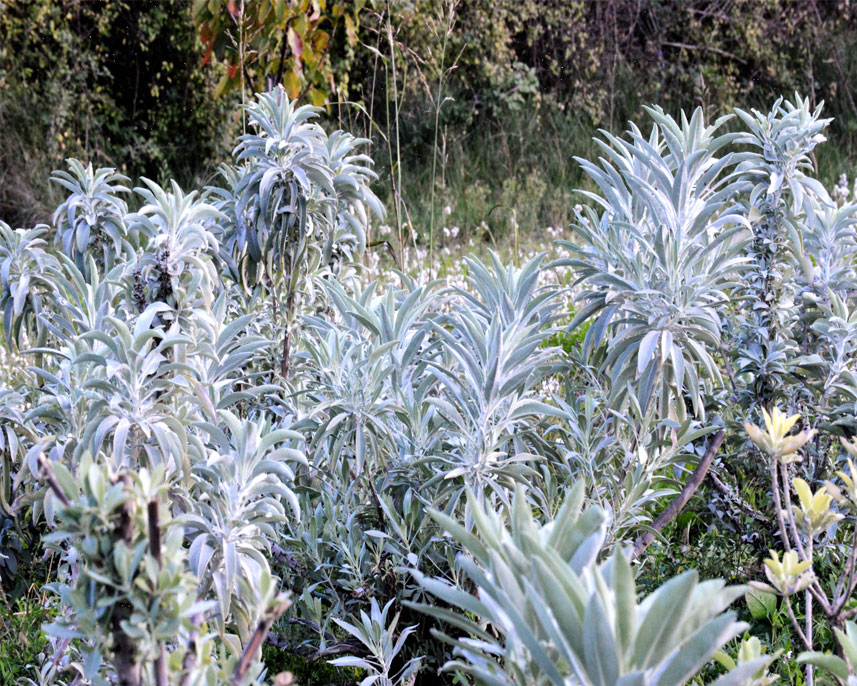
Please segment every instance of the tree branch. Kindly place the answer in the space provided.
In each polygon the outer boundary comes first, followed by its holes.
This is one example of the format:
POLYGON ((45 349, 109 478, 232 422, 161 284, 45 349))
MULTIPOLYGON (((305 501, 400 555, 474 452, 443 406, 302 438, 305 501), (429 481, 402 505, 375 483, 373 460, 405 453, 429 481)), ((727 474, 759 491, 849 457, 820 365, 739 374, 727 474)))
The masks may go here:
POLYGON ((651 530, 639 537, 635 543, 632 555, 632 559, 640 556, 652 542, 660 531, 676 517, 695 493, 703 481, 711 465, 714 458, 725 438, 725 433, 722 429, 717 432, 703 457, 681 491, 652 524, 651 530))
POLYGON ((253 634, 247 644, 236 666, 231 682, 232 686, 241 686, 250 668, 257 653, 261 648, 263 642, 274 622, 287 610, 291 603, 288 599, 284 598, 271 608, 259 622, 253 634))
POLYGON ((323 649, 318 650, 306 656, 306 661, 311 662, 326 657, 328 657, 345 653, 354 654, 359 654, 364 652, 361 647, 350 643, 339 643, 323 649))
POLYGON ((707 476, 718 491, 722 493, 736 504, 742 511, 755 520, 767 524, 769 523, 769 519, 748 504, 738 493, 733 491, 726 483, 724 483, 714 471, 709 471, 707 476))
POLYGON ((663 41, 660 45, 693 51, 702 51, 715 53, 736 61, 741 64, 746 65, 747 61, 730 52, 712 46, 702 45, 696 45, 674 42, 663 41))
POLYGON ((183 660, 182 669, 183 674, 180 682, 180 686, 190 686, 193 672, 196 662, 196 658, 198 631, 198 627, 202 624, 203 618, 201 614, 195 614, 191 620, 194 627, 190 632, 188 638, 185 655, 183 660))
MULTIPOLYGON (((135 639, 128 635, 123 628, 122 624, 130 619, 133 611, 130 601, 125 596, 115 603, 112 610, 111 625, 115 646, 113 663, 118 679, 119 686, 142 686, 142 665, 138 660, 139 656, 135 639)), ((114 530, 114 535, 117 540, 124 542, 129 549, 133 547, 134 537, 133 501, 130 497, 118 508, 118 515, 114 530)), ((128 489, 132 483, 131 477, 127 474, 121 474, 115 479, 114 484, 122 483, 122 489, 128 489)))

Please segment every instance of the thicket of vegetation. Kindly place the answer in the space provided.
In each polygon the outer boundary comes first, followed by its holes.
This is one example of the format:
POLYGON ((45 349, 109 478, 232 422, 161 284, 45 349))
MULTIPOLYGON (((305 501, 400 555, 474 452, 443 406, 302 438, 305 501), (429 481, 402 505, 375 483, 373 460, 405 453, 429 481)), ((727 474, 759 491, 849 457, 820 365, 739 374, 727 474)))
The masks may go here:
POLYGON ((598 190, 578 212, 568 256, 545 265, 544 254, 519 267, 470 259, 464 287, 419 282, 399 271, 384 284, 360 279, 369 223, 383 216, 363 142, 340 130, 329 135, 279 87, 247 107, 248 124, 217 184, 189 193, 142 179, 139 211, 128 211, 126 177, 73 160, 52 179, 68 193, 48 225, 16 230, 0 224, 4 361, 2 404, 3 587, 45 569, 42 595, 16 594, 45 625, 33 664, 4 660, 4 670, 27 683, 244 684, 272 678, 264 665, 326 661, 340 672, 328 678, 370 684, 437 683, 445 672, 478 684, 683 684, 699 675, 715 657, 726 670, 717 684, 769 684, 774 661, 795 680, 803 663, 846 681, 857 658, 855 543, 854 407, 855 206, 838 206, 811 174, 810 156, 828 123, 803 100, 776 103, 770 113, 735 111, 742 131, 724 132, 726 117, 708 124, 700 110, 676 120, 652 108, 650 131, 605 138, 600 163, 579 160, 598 190), (754 533, 746 540, 770 550, 763 569, 729 570, 748 586, 705 580, 689 569, 661 584, 647 568, 645 551, 713 473, 722 494, 709 500, 723 527, 754 533), (544 273, 570 268, 577 313, 567 330, 589 323, 585 338, 567 352, 551 344, 569 291, 545 281, 544 273), (743 596, 764 643, 728 607, 743 596), (762 411, 765 429, 746 422, 762 411))
POLYGON ((735 106, 765 109, 777 96, 798 90, 814 105, 826 101, 833 144, 818 152, 819 177, 831 188, 842 172, 852 176, 857 115, 856 7, 848 0, 762 0, 747 2, 600 0, 418 0, 414 2, 275 0, 157 0, 1 0, 0 21, 0 215, 13 224, 44 222, 61 199, 47 178, 71 156, 166 184, 171 177, 188 187, 205 185, 219 162, 228 160, 233 139, 242 131, 236 103, 281 82, 303 103, 326 105, 331 125, 371 139, 381 181, 376 190, 390 211, 385 239, 452 244, 441 229, 458 227, 457 238, 501 246, 517 227, 527 235, 536 227, 565 226, 573 219, 574 189, 588 182, 570 155, 597 156, 596 129, 623 130, 629 120, 642 124, 642 107, 657 102, 672 114, 702 106, 712 118, 735 106))
POLYGON ((849 93, 837 93, 829 120, 813 101, 832 74, 848 74, 849 9, 802 3, 433 3, 397 4, 254 1, 48 3, 5 3, 1 113, 20 156, 4 167, 0 236, 0 681, 30 686, 290 684, 679 685, 857 684, 857 201, 856 193, 822 175, 826 136, 849 141, 849 93), (621 136, 613 120, 637 98, 688 89, 701 72, 719 100, 706 108, 642 107, 621 136), (517 201, 471 226, 455 224, 473 173, 494 177, 517 201), (635 96, 620 94, 654 44, 689 55, 635 96), (528 257, 544 208, 517 180, 545 187, 569 227, 528 257), (442 242, 485 237, 508 250, 471 255, 440 279, 442 242), (590 147, 541 135, 554 117, 608 126, 590 147), (515 147, 565 156, 562 184, 537 179, 548 167, 509 166, 515 147), (810 98, 773 99, 762 108, 725 106, 794 79, 809 84, 810 98), (71 155, 43 192, 29 177, 60 152, 71 155), (118 59, 138 70, 134 96, 113 70, 118 59), (52 50, 83 61, 51 71, 52 50), (37 22, 51 37, 37 46, 25 31, 37 22))

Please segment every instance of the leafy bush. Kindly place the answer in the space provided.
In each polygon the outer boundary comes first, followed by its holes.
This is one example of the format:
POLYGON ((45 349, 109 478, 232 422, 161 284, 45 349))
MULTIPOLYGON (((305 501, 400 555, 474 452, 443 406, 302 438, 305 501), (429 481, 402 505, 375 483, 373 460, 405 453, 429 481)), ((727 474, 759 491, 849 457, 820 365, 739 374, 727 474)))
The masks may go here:
POLYGON ((4 171, 0 179, 0 215, 9 222, 28 223, 48 220, 52 209, 60 203, 62 193, 49 180, 50 172, 69 157, 84 157, 96 167, 112 167, 135 178, 141 175, 165 182, 172 176, 186 184, 207 173, 214 161, 227 153, 233 100, 214 100, 214 82, 202 66, 203 46, 198 42, 187 0, 140 3, 133 0, 100 0, 90 3, 43 0, 22 2, 5 0, 0 7, 0 162, 4 171))
MULTIPOLYGON (((712 510, 694 513, 703 524, 752 528, 773 551, 741 580, 757 586, 746 597, 754 629, 782 629, 804 647, 800 661, 848 678, 854 617, 854 207, 836 207, 810 172, 809 157, 828 123, 805 101, 777 102, 769 114, 736 112, 733 132, 723 119, 709 125, 700 110, 676 120, 652 107, 652 131, 632 127, 625 140, 607 135, 599 165, 582 160, 595 189, 577 212, 569 256, 548 263, 544 254, 517 266, 468 257, 463 282, 426 279, 396 272, 388 280, 365 282, 360 259, 372 221, 381 221, 383 209, 370 187, 371 159, 359 150, 366 141, 328 132, 311 121, 317 111, 295 105, 281 88, 258 96, 219 185, 186 192, 147 179, 131 192, 124 177, 74 161, 54 178, 71 193, 54 214, 53 225, 14 230, 0 223, 0 277, 6 358, 0 395, 3 515, 24 533, 26 522, 56 562, 39 608, 50 619, 29 684, 257 684, 291 682, 288 673, 268 674, 266 667, 330 662, 345 679, 386 686, 436 683, 438 679, 481 684, 681 684, 703 678, 720 684, 770 684, 781 652, 767 652, 728 607, 749 590, 685 570, 661 584, 658 557, 645 555, 697 494, 712 510), (585 332, 578 347, 551 344, 585 332)), ((1 537, 3 560, 18 560, 20 536, 1 537)))
POLYGON ((210 2, 199 0, 192 3, 193 19, 205 48, 203 63, 208 63, 214 55, 225 67, 214 92, 218 94, 247 86, 251 92, 261 90, 273 83, 283 83, 291 100, 305 97, 313 105, 322 106, 333 93, 347 95, 347 54, 352 52, 357 40, 361 11, 366 4, 365 0, 324 3, 305 0, 298 2, 272 2, 268 0, 246 0, 242 2, 210 2))
MULTIPOLYGON (((598 684, 633 683, 684 684, 699 671, 719 647, 747 627, 723 610, 745 591, 742 587, 726 587, 719 581, 699 583, 693 570, 672 579, 638 605, 632 569, 623 551, 617 551, 602 566, 595 563, 604 544, 606 516, 597 507, 579 511, 585 491, 580 484, 572 487, 555 520, 539 528, 531 516, 522 488, 515 490, 509 532, 496 512, 487 512, 472 494, 469 503, 475 524, 472 533, 441 514, 435 516, 474 557, 459 557, 460 567, 476 587, 478 599, 455 586, 419 577, 425 589, 452 605, 490 623, 502 638, 502 643, 476 623, 427 605, 421 609, 466 630, 473 639, 457 639, 455 653, 463 659, 446 664, 445 669, 458 669, 473 676, 480 683, 567 683, 598 684)), ((717 682, 736 684, 769 662, 756 658, 717 682)))

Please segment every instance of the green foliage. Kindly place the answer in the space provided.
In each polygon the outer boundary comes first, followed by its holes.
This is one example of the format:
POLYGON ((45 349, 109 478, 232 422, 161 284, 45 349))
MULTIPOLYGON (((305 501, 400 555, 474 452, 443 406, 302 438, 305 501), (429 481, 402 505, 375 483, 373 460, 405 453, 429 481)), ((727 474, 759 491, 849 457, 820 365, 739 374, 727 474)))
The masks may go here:
POLYGON ((850 665, 857 663, 857 625, 850 621, 846 623, 845 630, 833 628, 842 651, 843 657, 818 652, 802 654, 799 658, 799 662, 806 664, 812 664, 822 668, 850 685, 857 680, 852 674, 850 665))
POLYGON ((58 639, 83 639, 80 669, 85 678, 93 679, 101 669, 102 654, 109 644, 109 635, 115 632, 115 669, 140 672, 140 662, 155 662, 160 651, 159 644, 191 629, 191 617, 205 608, 195 603, 198 581, 188 571, 184 562, 183 531, 161 518, 158 494, 166 488, 163 468, 150 472, 144 468, 133 477, 114 478, 109 467, 95 466, 87 454, 79 467, 82 488, 78 487, 72 474, 61 465, 56 466, 57 481, 68 503, 48 500, 46 509, 50 518, 57 517, 56 531, 42 540, 63 554, 65 541, 72 540, 78 556, 72 563, 77 571, 70 584, 58 582, 48 586, 75 614, 60 617, 46 627, 46 633, 58 639))
POLYGON ((3 322, 6 345, 20 345, 22 328, 27 320, 33 329, 40 330, 39 316, 41 309, 43 295, 50 291, 50 283, 44 279, 46 269, 55 263, 55 259, 44 251, 42 247, 46 243, 42 236, 47 232, 47 227, 38 227, 28 230, 21 229, 13 230, 0 220, 0 233, 2 240, 0 247, 0 285, 3 289, 0 300, 3 310, 3 322))
POLYGON ((319 110, 306 106, 297 108, 287 98, 282 88, 274 92, 258 96, 258 102, 248 108, 249 119, 256 132, 242 136, 234 152, 237 163, 244 163, 235 192, 236 228, 234 238, 226 238, 246 288, 255 285, 264 277, 275 280, 285 277, 288 294, 292 297, 305 273, 335 259, 334 246, 347 258, 365 248, 370 211, 382 218, 383 209, 367 183, 376 176, 366 164, 370 158, 353 153, 357 146, 365 142, 341 131, 329 137, 321 127, 308 121, 317 116, 319 110))
POLYGON ((724 206, 738 190, 740 177, 728 176, 737 159, 728 154, 718 158, 717 153, 735 139, 735 134, 714 135, 724 120, 706 127, 700 110, 680 124, 656 108, 649 111, 655 123, 648 141, 635 126, 630 132, 631 142, 610 138, 602 147, 607 155, 599 167, 585 160, 579 161, 598 186, 601 195, 589 194, 598 209, 584 208, 574 229, 581 241, 566 244, 577 256, 567 262, 590 288, 580 294, 581 309, 569 328, 597 314, 584 342, 584 354, 595 357, 605 339, 611 341, 606 356, 596 362, 608 376, 613 391, 608 402, 621 406, 631 379, 640 379, 633 389, 645 413, 653 401, 660 403, 658 415, 666 415, 670 397, 680 398, 686 388, 696 415, 705 418, 701 386, 721 382, 720 373, 710 351, 719 349, 721 324, 718 309, 740 274, 742 241, 737 239, 748 225, 743 216, 724 206))
POLYGON ((396 686, 437 680, 494 684, 679 684, 716 678, 718 684, 770 684, 788 649, 841 672, 841 663, 812 655, 830 649, 854 606, 855 467, 839 463, 854 425, 851 325, 855 296, 853 208, 835 208, 807 165, 827 123, 807 101, 777 102, 767 115, 754 112, 706 125, 701 111, 675 119, 652 107, 650 132, 633 125, 624 140, 606 133, 599 165, 580 160, 592 180, 564 259, 548 263, 543 252, 512 266, 496 255, 466 258, 466 278, 444 281, 396 272, 383 282, 365 280, 359 260, 383 208, 370 188, 372 160, 358 151, 365 141, 321 128, 278 87, 246 106, 249 125, 215 186, 192 192, 146 179, 131 192, 116 170, 75 163, 55 177, 69 193, 50 225, 15 230, 0 224, 0 270, 7 363, 0 377, 0 503, 18 538, 3 534, 0 551, 21 552, 29 530, 56 559, 41 607, 49 616, 34 684, 251 684, 271 680, 263 665, 331 663, 345 679, 396 686), (746 591, 683 568, 692 559, 710 576, 756 584, 746 602, 727 610, 746 591), (646 558, 649 543, 666 546, 683 536, 690 549, 682 561, 663 548, 646 558), (746 630, 736 611, 745 612, 763 636, 728 646, 746 630), (746 529, 746 545, 721 540, 746 529), (712 472, 717 494, 701 484, 712 472), (752 423, 762 405, 765 429, 752 423), (586 328, 578 344, 568 334, 586 328))
MULTIPOLYGON (((577 327, 573 330, 559 330, 552 334, 544 343, 545 347, 556 347, 560 348, 568 355, 578 351, 581 349, 591 323, 587 322, 582 325, 577 327)), ((569 322, 573 319, 575 312, 573 308, 569 312, 569 322)))
MULTIPOLYGON (((507 527, 498 513, 487 511, 471 493, 467 502, 475 524, 472 532, 438 512, 433 517, 463 545, 471 557, 460 556, 457 563, 477 589, 476 597, 461 589, 417 575, 428 592, 458 609, 476 616, 477 622, 425 604, 421 609, 467 632, 471 638, 454 640, 456 659, 444 667, 471 675, 478 683, 526 683, 565 684, 569 679, 585 684, 645 683, 685 684, 720 647, 747 627, 724 609, 745 591, 742 587, 726 587, 719 581, 698 582, 695 571, 676 577, 638 604, 632 569, 623 551, 617 551, 603 566, 595 563, 606 533, 604 514, 597 508, 580 509, 585 494, 581 483, 569 492, 555 520, 539 528, 533 519, 522 490, 517 489, 507 527), (484 621, 500 636, 494 637, 484 621)), ((763 665, 755 659, 717 681, 718 685, 737 683, 763 665)))
POLYGON ((382 610, 373 597, 370 606, 370 614, 361 611, 359 624, 351 624, 339 619, 334 620, 342 629, 362 643, 369 651, 367 658, 344 657, 331 660, 332 665, 343 667, 353 667, 366 670, 378 677, 371 682, 384 686, 409 683, 418 669, 419 656, 408 661, 398 671, 393 666, 407 639, 415 630, 415 626, 407 627, 396 635, 395 631, 398 620, 398 615, 388 621, 388 613, 394 600, 389 601, 382 610))
POLYGON ((73 259, 81 272, 86 269, 85 256, 92 251, 102 256, 103 271, 109 271, 116 261, 116 256, 134 250, 127 240, 127 228, 124 224, 124 218, 127 213, 127 205, 118 194, 129 191, 123 184, 130 180, 109 168, 93 169, 91 164, 85 167, 77 160, 68 160, 70 172, 56 171, 52 179, 71 193, 66 200, 59 205, 52 218, 56 230, 55 239, 62 248, 62 252, 73 259))
POLYGON ((213 85, 201 65, 202 54, 186 0, 140 3, 133 0, 102 0, 90 3, 43 0, 5 0, 0 7, 0 161, 5 171, 0 183, 0 217, 17 225, 48 220, 61 195, 48 178, 69 156, 92 160, 94 167, 117 167, 121 173, 163 180, 174 176, 186 184, 207 171, 211 161, 226 152, 224 144, 228 138, 230 102, 219 103, 213 99, 213 85))
MULTIPOLYGON (((470 93, 496 93, 499 97, 482 105, 507 107, 525 90, 521 85, 529 71, 537 82, 541 99, 552 96, 568 107, 579 110, 599 124, 615 125, 645 102, 660 102, 671 107, 686 107, 693 103, 732 106, 737 100, 763 98, 774 92, 788 91, 801 80, 818 90, 814 97, 843 96, 836 114, 849 112, 848 94, 831 90, 829 81, 844 78, 839 69, 854 68, 846 56, 849 37, 853 37, 853 8, 846 4, 819 4, 810 8, 795 0, 732 4, 714 11, 703 0, 667 1, 644 7, 620 0, 605 6, 593 0, 566 1, 540 0, 487 2, 480 0, 460 5, 451 50, 454 55, 464 46, 458 77, 470 93)), ((404 43, 421 47, 433 39, 429 20, 441 2, 429 0, 401 6, 398 19, 411 35, 404 43)))
POLYGON ((203 64, 208 63, 213 55, 226 66, 214 92, 219 95, 246 86, 252 92, 270 89, 272 84, 283 84, 291 100, 307 101, 314 106, 324 105, 331 94, 347 95, 347 78, 348 56, 356 45, 361 14, 366 4, 366 0, 327 2, 316 0, 213 0, 193 0, 193 20, 205 49, 203 64))
POLYGON ((50 610, 45 608, 43 598, 32 588, 27 594, 14 600, 3 594, 0 600, 0 607, 4 620, 0 628, 0 676, 4 683, 14 684, 21 678, 37 674, 41 651, 45 649, 47 642, 41 626, 50 619, 50 610))
POLYGON ((317 662, 310 662, 295 654, 285 652, 271 643, 265 643, 262 648, 263 662, 270 673, 275 674, 286 672, 293 675, 294 682, 303 686, 326 686, 331 683, 346 682, 350 679, 356 681, 361 680, 362 672, 355 668, 337 667, 317 662))
MULTIPOLYGON (((48 523, 54 530, 41 541, 54 549, 62 562, 50 587, 58 617, 48 628, 49 642, 39 680, 49 684, 70 668, 90 683, 101 683, 113 670, 134 685, 154 670, 161 684, 167 673, 193 681, 243 683, 261 678, 257 646, 288 604, 272 576, 266 555, 282 523, 301 514, 293 484, 296 466, 308 463, 296 444, 304 439, 273 414, 262 417, 251 408, 255 396, 282 389, 263 380, 236 392, 231 380, 271 342, 260 335, 238 337, 254 317, 237 315, 238 299, 260 302, 235 282, 224 282, 219 238, 238 221, 173 182, 171 192, 148 180, 135 192, 142 206, 133 214, 117 199, 122 180, 110 168, 97 171, 72 160, 73 175, 58 175, 71 194, 56 214, 56 255, 41 237, 50 227, 13 231, 2 225, 8 344, 28 342, 35 367, 21 377, 3 376, 21 395, 6 390, 4 414, 17 428, 4 433, 4 505, 18 518, 48 523), (119 248, 99 250, 103 227, 119 248), (43 299, 50 302, 50 313, 42 310, 43 299), (43 476, 51 488, 40 488, 43 476)), ((347 136, 320 137, 320 160, 333 166, 323 168, 323 189, 308 181, 303 192, 313 201, 344 184, 349 186, 323 204, 334 226, 367 221, 357 174, 347 136)), ((229 195, 208 191, 214 199, 229 195)))
POLYGON ((418 241, 434 227, 435 241, 447 245, 438 228, 459 229, 464 239, 509 244, 516 228, 539 242, 542 228, 566 226, 573 219, 574 189, 591 185, 568 151, 594 161, 601 152, 591 141, 599 126, 614 131, 630 120, 643 127, 642 107, 657 102, 670 114, 700 106, 714 118, 737 105, 764 108, 779 94, 799 88, 813 104, 825 101, 835 118, 830 135, 837 143, 817 151, 818 175, 828 185, 853 166, 857 101, 854 90, 854 5, 842 2, 807 4, 798 0, 730 3, 714 11, 706 1, 672 0, 642 5, 632 0, 599 1, 513 0, 422 0, 388 4, 389 12, 367 13, 361 24, 361 37, 370 50, 358 56, 351 70, 349 95, 365 107, 366 118, 347 113, 390 154, 380 159, 387 204, 400 203, 418 241))
POLYGON ((222 172, 235 182, 234 189, 218 193, 223 199, 221 206, 235 214, 223 238, 222 253, 235 278, 248 290, 264 281, 269 285, 275 309, 282 301, 284 329, 281 368, 282 377, 288 376, 293 331, 298 313, 312 302, 303 294, 314 292, 313 277, 326 267, 338 273, 341 261, 349 262, 364 250, 371 217, 383 218, 384 210, 368 183, 376 176, 371 170, 371 159, 354 151, 359 145, 368 142, 341 131, 328 136, 321 127, 308 121, 318 115, 318 110, 309 106, 298 107, 288 99, 283 88, 279 87, 274 91, 260 95, 247 111, 254 132, 242 135, 233 153, 239 168, 222 172))
POLYGON ((464 238, 501 244, 508 234, 566 225, 573 217, 574 189, 587 182, 567 151, 593 159, 599 152, 590 140, 599 125, 614 129, 629 119, 641 124, 641 105, 659 101, 669 113, 699 105, 716 115, 736 104, 762 106, 778 94, 799 87, 813 103, 825 101, 836 118, 831 133, 837 143, 818 151, 819 176, 829 184, 850 168, 857 115, 854 87, 854 6, 842 1, 807 5, 801 0, 731 3, 715 12, 703 0, 671 0, 646 6, 632 0, 558 2, 554 0, 495 0, 392 2, 281 0, 171 0, 152 4, 121 0, 100 0, 92 3, 4 0, 0 21, 0 109, 5 175, 0 181, 0 216, 15 225, 45 221, 60 199, 46 179, 65 157, 93 158, 95 166, 113 167, 130 176, 199 184, 226 155, 237 121, 228 119, 234 103, 279 84, 303 103, 321 106, 382 148, 379 193, 418 242, 424 233, 441 234, 438 217, 464 238))

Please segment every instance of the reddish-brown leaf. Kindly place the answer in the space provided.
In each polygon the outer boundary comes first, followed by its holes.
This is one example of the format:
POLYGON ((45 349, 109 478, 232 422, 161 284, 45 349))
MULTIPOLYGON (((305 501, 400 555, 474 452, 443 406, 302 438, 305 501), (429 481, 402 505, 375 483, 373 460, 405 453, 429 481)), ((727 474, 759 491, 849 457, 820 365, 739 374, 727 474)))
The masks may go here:
POLYGON ((293 55, 298 62, 301 58, 303 53, 303 41, 298 33, 290 26, 287 33, 287 38, 289 46, 293 55))

